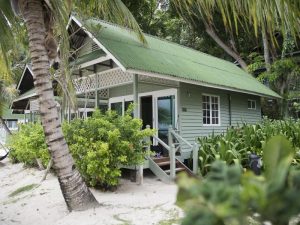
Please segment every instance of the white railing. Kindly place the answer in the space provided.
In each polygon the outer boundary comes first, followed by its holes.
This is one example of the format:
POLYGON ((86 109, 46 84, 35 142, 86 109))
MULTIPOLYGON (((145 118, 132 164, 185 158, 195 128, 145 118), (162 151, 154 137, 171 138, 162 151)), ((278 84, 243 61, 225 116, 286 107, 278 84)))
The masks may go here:
MULTIPOLYGON (((170 126, 168 130, 168 144, 167 144, 155 135, 152 136, 157 142, 158 143, 168 151, 170 159, 170 177, 172 180, 175 179, 176 173, 176 153, 184 144, 188 146, 191 149, 193 162, 193 169, 192 173, 196 175, 198 171, 198 153, 199 147, 196 141, 193 145, 176 133, 176 131, 170 126), (173 138, 173 137, 179 142, 175 143, 174 144, 173 138)), ((147 124, 146 128, 150 128, 149 124, 148 126, 147 124)))
POLYGON ((109 70, 86 76, 79 78, 73 80, 73 84, 76 92, 76 94, 80 94, 94 91, 107 88, 126 84, 131 83, 133 82, 133 78, 132 74, 125 72, 124 72, 119 68, 114 68, 109 70))

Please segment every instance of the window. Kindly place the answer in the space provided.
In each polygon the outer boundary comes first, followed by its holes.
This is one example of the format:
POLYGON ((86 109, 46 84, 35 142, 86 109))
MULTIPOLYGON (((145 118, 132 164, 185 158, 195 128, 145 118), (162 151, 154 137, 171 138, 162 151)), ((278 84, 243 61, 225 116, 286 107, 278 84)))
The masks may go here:
MULTIPOLYGON (((122 100, 118 100, 115 102, 111 102, 110 105, 110 109, 117 112, 118 115, 123 116, 124 116, 129 107, 133 102, 132 100, 128 100, 128 101, 123 99, 122 100)), ((132 118, 133 116, 133 111, 131 114, 132 118)))
POLYGON ((123 112, 123 103, 121 102, 114 102, 116 103, 111 103, 111 110, 116 111, 118 115, 122 116, 123 112))
POLYGON ((8 128, 11 129, 17 129, 18 128, 17 124, 17 120, 7 120, 6 123, 8 128))
POLYGON ((219 96, 207 95, 203 95, 202 97, 202 101, 203 119, 203 125, 219 125, 220 123, 220 117, 219 100, 219 96))
POLYGON ((248 100, 248 109, 256 109, 256 100, 248 100))

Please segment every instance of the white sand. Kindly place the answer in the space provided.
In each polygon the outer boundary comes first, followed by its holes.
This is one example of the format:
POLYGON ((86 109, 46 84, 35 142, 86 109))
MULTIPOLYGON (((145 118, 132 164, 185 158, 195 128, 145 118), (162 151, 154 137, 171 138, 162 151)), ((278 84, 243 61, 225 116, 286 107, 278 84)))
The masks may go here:
POLYGON ((153 176, 144 177, 144 184, 140 186, 127 180, 122 179, 121 184, 116 192, 101 192, 96 190, 92 190, 95 196, 101 205, 100 207, 82 212, 68 212, 60 190, 57 178, 50 173, 47 178, 41 185, 34 189, 28 191, 22 192, 15 196, 9 198, 9 194, 21 187, 32 184, 38 184, 44 172, 33 169, 27 169, 23 168, 22 164, 12 164, 6 159, 0 163, 0 225, 20 224, 29 225, 88 225, 100 225, 120 224, 127 225, 136 224, 140 225, 157 224, 171 224, 182 216, 182 211, 174 205, 176 198, 177 188, 175 184, 166 184, 159 181, 153 176))

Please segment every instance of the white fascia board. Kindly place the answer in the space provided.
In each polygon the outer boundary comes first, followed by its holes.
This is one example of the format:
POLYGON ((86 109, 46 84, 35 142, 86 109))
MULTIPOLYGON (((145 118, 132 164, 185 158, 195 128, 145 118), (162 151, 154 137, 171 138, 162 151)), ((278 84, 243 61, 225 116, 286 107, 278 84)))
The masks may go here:
POLYGON ((31 95, 20 98, 17 99, 12 102, 18 102, 18 101, 26 99, 37 96, 37 94, 36 93, 32 93, 31 95))
POLYGON ((112 59, 108 56, 103 56, 105 57, 101 57, 85 63, 79 65, 78 68, 79 69, 81 69, 92 65, 106 61, 110 59, 112 59))
POLYGON ((171 75, 163 75, 156 73, 138 70, 132 69, 128 69, 127 72, 135 74, 138 74, 153 77, 165 79, 192 84, 196 85, 201 86, 212 88, 229 91, 237 92, 247 94, 264 97, 273 98, 277 98, 275 97, 258 93, 244 90, 226 87, 224 86, 215 85, 199 81, 196 81, 182 78, 170 76, 171 75))
POLYGON ((29 66, 28 67, 27 63, 24 69, 18 84, 16 89, 18 90, 21 83, 24 77, 26 71, 28 68, 29 71, 32 75, 33 77, 33 73, 29 66))
POLYGON ((95 38, 93 34, 88 31, 81 23, 79 20, 78 20, 73 16, 72 15, 70 19, 72 19, 78 26, 82 28, 85 33, 102 49, 117 65, 121 68, 124 73, 126 70, 126 69, 111 53, 98 41, 99 40, 95 38))

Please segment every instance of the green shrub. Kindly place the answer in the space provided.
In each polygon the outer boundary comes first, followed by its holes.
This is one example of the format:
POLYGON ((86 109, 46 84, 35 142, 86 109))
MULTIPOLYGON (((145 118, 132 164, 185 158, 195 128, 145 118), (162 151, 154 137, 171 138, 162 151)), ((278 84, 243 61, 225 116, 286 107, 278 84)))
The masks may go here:
MULTIPOLYGON (((204 176, 210 169, 211 165, 215 160, 219 159, 224 161, 228 164, 239 163, 245 168, 247 168, 249 164, 249 154, 252 153, 262 156, 263 151, 262 150, 266 142, 272 137, 276 135, 283 135, 291 142, 296 151, 299 151, 300 147, 300 121, 290 120, 281 121, 264 119, 261 123, 253 125, 244 124, 236 127, 227 129, 226 133, 218 135, 213 135, 206 137, 199 138, 199 159, 200 171, 204 176)), ((292 164, 299 164, 299 157, 297 154, 292 164)))
POLYGON ((41 125, 37 123, 29 123, 25 124, 19 126, 19 131, 11 135, 8 141, 8 146, 11 150, 9 155, 10 159, 14 162, 23 162, 27 166, 31 166, 33 167, 38 165, 36 159, 41 159, 43 165, 46 167, 50 158, 45 140, 43 129, 41 125))
MULTIPOLYGON (((123 117, 118 116, 114 111, 108 111, 105 115, 96 110, 93 116, 85 120, 80 119, 76 119, 68 123, 63 123, 63 129, 67 143, 74 159, 78 169, 90 186, 98 186, 107 189, 118 185, 118 179, 121 175, 120 165, 132 166, 143 163, 145 157, 148 153, 144 148, 144 143, 141 141, 146 137, 152 135, 153 131, 149 129, 141 130, 142 126, 142 121, 131 117, 129 112, 123 117)), ((45 142, 43 130, 41 124, 31 124, 21 125, 20 131, 13 135, 9 142, 9 146, 12 150, 10 154, 11 159, 15 162, 22 162, 29 166, 37 166, 35 158, 40 158, 45 166, 48 164, 49 156, 45 142)))
POLYGON ((63 126, 67 141, 78 168, 81 173, 91 186, 99 186, 105 188, 116 186, 118 183, 118 179, 121 175, 120 166, 125 165, 129 166, 142 164, 147 153, 143 147, 142 140, 147 136, 149 136, 153 133, 151 129, 141 130, 142 126, 142 121, 139 119, 133 119, 128 113, 122 117, 118 116, 116 112, 110 111, 104 114, 96 111, 93 116, 85 120, 81 120, 77 119, 68 124, 67 123, 63 126))
POLYGON ((179 180, 179 190, 177 198, 177 204, 184 209, 186 215, 182 223, 184 225, 222 225, 228 225, 264 224, 267 221, 274 225, 279 225, 288 224, 292 218, 299 215, 300 211, 300 201, 297 199, 300 194, 300 168, 297 166, 291 166, 294 155, 294 149, 289 141, 284 136, 275 136, 268 141, 264 148, 263 155, 265 166, 265 170, 263 176, 257 176, 250 172, 243 173, 239 165, 233 165, 229 166, 223 161, 218 160, 213 163, 211 169, 203 180, 187 178, 186 177, 179 180))

